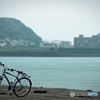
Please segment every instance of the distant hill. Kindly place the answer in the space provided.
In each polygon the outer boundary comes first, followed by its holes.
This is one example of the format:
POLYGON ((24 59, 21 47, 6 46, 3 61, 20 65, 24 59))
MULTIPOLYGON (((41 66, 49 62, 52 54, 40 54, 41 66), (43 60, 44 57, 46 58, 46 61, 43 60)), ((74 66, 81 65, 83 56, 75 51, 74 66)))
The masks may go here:
POLYGON ((19 20, 12 18, 0 18, 0 39, 5 39, 6 38, 19 40, 19 39, 32 41, 36 43, 36 44, 40 44, 38 43, 43 39, 37 35, 32 29, 26 26, 19 20))

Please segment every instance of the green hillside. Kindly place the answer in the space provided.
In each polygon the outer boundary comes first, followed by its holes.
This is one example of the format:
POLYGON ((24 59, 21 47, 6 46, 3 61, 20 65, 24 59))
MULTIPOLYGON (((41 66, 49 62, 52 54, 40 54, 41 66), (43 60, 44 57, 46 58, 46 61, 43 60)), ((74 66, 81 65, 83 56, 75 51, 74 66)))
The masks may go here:
POLYGON ((5 39, 6 38, 19 40, 19 39, 32 41, 36 43, 36 44, 40 44, 38 43, 43 39, 37 35, 32 29, 26 26, 19 20, 12 18, 0 18, 0 39, 5 39))

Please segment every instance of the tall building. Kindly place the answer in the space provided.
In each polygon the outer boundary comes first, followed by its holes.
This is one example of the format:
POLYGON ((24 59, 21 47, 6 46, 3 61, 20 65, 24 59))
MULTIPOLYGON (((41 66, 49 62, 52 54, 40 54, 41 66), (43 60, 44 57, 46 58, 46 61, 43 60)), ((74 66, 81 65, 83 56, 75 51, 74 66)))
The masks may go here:
POLYGON ((79 37, 75 37, 74 40, 74 47, 81 47, 94 48, 100 48, 100 33, 96 35, 94 35, 91 37, 84 37, 83 35, 79 35, 79 37))

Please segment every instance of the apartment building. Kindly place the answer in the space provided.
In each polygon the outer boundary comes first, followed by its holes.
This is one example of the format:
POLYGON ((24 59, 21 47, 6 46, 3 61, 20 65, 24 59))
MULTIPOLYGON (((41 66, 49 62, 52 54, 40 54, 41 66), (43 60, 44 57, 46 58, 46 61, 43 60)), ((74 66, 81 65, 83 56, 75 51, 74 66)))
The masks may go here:
POLYGON ((94 48, 100 48, 100 33, 96 35, 94 35, 91 37, 84 37, 83 35, 79 35, 79 37, 75 37, 74 40, 74 47, 81 47, 94 48))

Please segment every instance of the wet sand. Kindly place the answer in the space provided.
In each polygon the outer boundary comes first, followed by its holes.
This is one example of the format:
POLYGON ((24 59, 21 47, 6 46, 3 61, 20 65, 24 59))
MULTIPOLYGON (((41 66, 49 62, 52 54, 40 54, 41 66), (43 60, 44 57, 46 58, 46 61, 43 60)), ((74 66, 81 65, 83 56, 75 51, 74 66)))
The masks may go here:
MULTIPOLYGON (((0 85, 0 100, 100 100, 100 93, 98 93, 99 95, 95 97, 90 97, 86 96, 84 97, 80 96, 82 97, 78 97, 74 96, 76 97, 71 97, 70 94, 71 91, 77 92, 75 91, 81 92, 79 90, 74 90, 59 88, 49 88, 37 87, 33 87, 28 95, 24 97, 17 97, 13 94, 10 96, 7 94, 8 92, 5 87, 6 86, 1 87, 0 85)), ((81 90, 82 93, 84 91, 81 90)))

